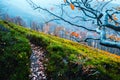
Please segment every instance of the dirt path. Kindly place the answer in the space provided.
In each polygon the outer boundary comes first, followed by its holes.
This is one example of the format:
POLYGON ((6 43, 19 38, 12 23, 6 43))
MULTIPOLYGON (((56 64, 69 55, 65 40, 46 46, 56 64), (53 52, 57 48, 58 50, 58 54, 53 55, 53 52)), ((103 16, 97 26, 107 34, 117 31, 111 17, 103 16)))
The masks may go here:
POLYGON ((33 53, 32 54, 30 58, 31 62, 31 75, 30 76, 31 80, 48 80, 46 79, 45 68, 43 64, 43 60, 45 59, 45 51, 39 46, 37 46, 33 44, 31 44, 31 48, 33 53))

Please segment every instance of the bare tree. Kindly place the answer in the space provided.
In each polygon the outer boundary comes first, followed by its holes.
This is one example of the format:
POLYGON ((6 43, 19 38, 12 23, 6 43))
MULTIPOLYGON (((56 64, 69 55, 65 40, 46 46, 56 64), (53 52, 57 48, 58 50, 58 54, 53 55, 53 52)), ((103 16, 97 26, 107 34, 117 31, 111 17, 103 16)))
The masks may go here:
POLYGON ((0 17, 1 19, 3 14, 2 10, 4 7, 0 2, 0 17))
POLYGON ((13 18, 14 22, 15 23, 22 26, 26 26, 26 24, 24 20, 19 16, 17 16, 13 18))
POLYGON ((109 33, 111 32, 115 32, 115 34, 111 36, 118 37, 119 37, 120 33, 119 35, 120 29, 120 22, 119 18, 120 14, 120 7, 119 7, 115 5, 108 5, 113 3, 111 2, 114 0, 64 0, 64 3, 59 6, 61 10, 60 14, 57 14, 47 9, 43 8, 39 5, 38 5, 34 2, 31 0, 27 0, 27 2, 31 5, 34 10, 40 10, 38 11, 42 10, 46 12, 55 17, 55 18, 48 21, 48 22, 52 21, 59 20, 63 21, 73 26, 79 27, 84 29, 82 30, 87 30, 88 32, 92 32, 93 34, 93 32, 99 35, 99 38, 93 37, 95 38, 91 37, 93 38, 85 37, 87 38, 83 40, 85 41, 92 40, 100 40, 100 44, 107 46, 116 48, 120 48, 120 43, 118 39, 120 38, 115 38, 111 37, 109 33), (72 10, 68 12, 70 13, 71 11, 76 12, 81 14, 74 14, 74 16, 72 16, 67 12, 66 8, 68 8, 68 5, 71 9, 72 10), (92 25, 94 25, 90 27, 80 24, 81 22, 85 23, 85 24, 89 22, 91 22, 92 25), (66 18, 65 16, 67 16, 67 20, 66 18), (106 36, 106 34, 108 35, 110 36, 106 36), (77 24, 76 22, 77 20, 77 24), (112 31, 109 31, 110 30, 112 31))

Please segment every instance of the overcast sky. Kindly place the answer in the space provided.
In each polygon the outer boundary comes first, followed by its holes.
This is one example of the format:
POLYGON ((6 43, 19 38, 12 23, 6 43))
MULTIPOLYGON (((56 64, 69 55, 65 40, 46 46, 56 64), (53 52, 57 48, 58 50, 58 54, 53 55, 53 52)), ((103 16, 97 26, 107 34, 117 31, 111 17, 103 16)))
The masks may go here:
MULTIPOLYGON (((26 11, 26 10, 31 13, 31 8, 29 4, 28 4, 26 0, 0 0, 0 2, 2 2, 7 5, 9 6, 13 6, 22 10, 26 11)), ((41 6, 50 7, 51 6, 52 8, 53 4, 59 4, 63 2, 63 0, 31 0, 33 1, 41 5, 41 6)), ((115 3, 119 4, 120 2, 120 0, 114 0, 113 3, 115 3)), ((104 1, 102 0, 97 0, 100 1, 104 1)))
MULTIPOLYGON (((28 4, 26 0, 0 0, 0 4, 1 3, 5 6, 4 11, 9 14, 11 15, 18 16, 22 16, 24 18, 30 18, 28 19, 32 18, 32 20, 37 19, 37 20, 42 19, 46 19, 47 16, 42 16, 41 14, 45 14, 41 12, 42 13, 40 13, 37 11, 33 10, 29 4, 28 4)), ((51 0, 53 1, 49 0, 31 0, 37 3, 38 4, 43 7, 47 7, 51 8, 55 5, 58 4, 62 4, 60 3, 64 1, 62 0, 51 0)))
MULTIPOLYGON (((31 9, 30 5, 28 4, 26 0, 0 0, 2 2, 4 3, 2 4, 5 4, 9 6, 13 6, 23 10, 27 10, 27 11, 31 9)), ((51 0, 53 1, 49 0, 31 0, 34 1, 36 3, 40 4, 42 6, 46 6, 44 7, 51 6, 54 4, 59 4, 64 1, 60 0, 51 0)))
MULTIPOLYGON (((29 4, 28 4, 26 0, 0 0, 0 3, 4 4, 6 8, 7 9, 5 9, 8 14, 10 13, 11 15, 18 16, 20 15, 20 17, 22 13, 22 17, 23 15, 25 19, 26 17, 29 18, 35 19, 36 18, 37 19, 41 19, 39 18, 43 19, 47 19, 45 18, 50 16, 45 16, 47 17, 40 15, 45 13, 40 12, 42 13, 40 13, 37 11, 33 10, 29 4), (33 17, 34 15, 34 18, 33 17)), ((40 6, 45 7, 51 8, 55 6, 54 5, 63 3, 65 1, 63 0, 31 0, 33 1, 40 5, 40 6)), ((120 3, 120 0, 116 0, 114 1, 112 2, 114 3, 118 3, 116 4, 120 3)), ((104 1, 102 0, 97 0, 100 1, 104 1)))

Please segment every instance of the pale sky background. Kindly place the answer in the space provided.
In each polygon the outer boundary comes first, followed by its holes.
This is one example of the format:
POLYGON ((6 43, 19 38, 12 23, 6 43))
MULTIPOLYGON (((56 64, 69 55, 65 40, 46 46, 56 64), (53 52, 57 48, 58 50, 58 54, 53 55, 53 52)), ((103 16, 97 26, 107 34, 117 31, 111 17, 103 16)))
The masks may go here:
MULTIPOLYGON (((6 5, 10 6, 14 6, 14 7, 27 11, 25 10, 30 11, 31 11, 31 7, 30 6, 27 2, 26 0, 0 0, 0 2, 1 2, 6 5)), ((31 0, 41 5, 42 6, 52 6, 54 4, 59 4, 63 3, 63 0, 31 0)), ((111 2, 119 4, 120 2, 120 0, 114 0, 111 2)), ((99 0, 97 1, 101 1, 103 0, 99 0)), ((108 0, 106 0, 106 1, 107 1, 108 0)))
MULTIPOLYGON (((27 2, 26 0, 3 0, 5 1, 1 0, 0 1, 1 2, 7 6, 9 6, 8 9, 12 7, 15 7, 28 13, 33 13, 31 14, 35 13, 33 12, 31 7, 27 2), (26 12, 26 10, 27 10, 27 11, 26 12)), ((60 4, 64 1, 60 0, 51 0, 53 1, 49 0, 31 0, 39 4, 44 7, 50 7, 51 5, 51 8, 54 4, 57 5, 55 4, 60 4)))
MULTIPOLYGON (((26 0, 0 0, 0 2, 1 2, 6 5, 9 6, 14 7, 15 7, 22 10, 26 12, 31 14, 32 12, 32 14, 35 13, 30 10, 32 10, 30 6, 27 2, 26 0), (26 11, 26 10, 27 10, 28 11, 26 11)), ((41 6, 50 7, 51 5, 51 8, 53 4, 56 4, 54 5, 63 3, 63 0, 31 0, 33 1, 41 5, 41 6)), ((118 4, 120 4, 120 0, 114 0, 111 2, 118 4)), ((97 1, 101 1, 103 0, 99 0, 97 1)), ((9 9, 10 7, 7 8, 9 9)), ((106 0, 106 1, 107 1, 108 0, 106 0)))
MULTIPOLYGON (((22 18, 31 19, 32 17, 32 20, 38 20, 42 19, 41 22, 44 18, 45 20, 47 16, 42 16, 41 14, 45 14, 41 12, 42 13, 40 13, 37 11, 33 10, 29 4, 28 4, 26 0, 0 0, 1 4, 3 4, 5 7, 4 11, 7 13, 11 15, 17 16, 21 15, 19 16, 22 16, 22 18)), ((48 7, 52 8, 54 6, 52 5, 60 4, 62 4, 60 3, 64 1, 62 0, 51 0, 53 1, 49 0, 32 0, 43 7, 48 7)))

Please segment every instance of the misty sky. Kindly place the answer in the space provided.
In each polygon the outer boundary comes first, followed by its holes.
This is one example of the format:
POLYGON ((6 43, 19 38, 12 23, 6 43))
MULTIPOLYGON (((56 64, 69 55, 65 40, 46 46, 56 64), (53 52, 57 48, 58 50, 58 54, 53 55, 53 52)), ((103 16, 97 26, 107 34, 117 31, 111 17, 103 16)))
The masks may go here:
MULTIPOLYGON (((9 15, 16 16, 20 16, 25 19, 40 20, 38 21, 42 20, 41 21, 45 19, 46 19, 47 16, 42 16, 41 14, 45 14, 41 12, 42 13, 40 13, 37 11, 33 10, 29 4, 28 4, 26 0, 0 0, 1 4, 3 4, 5 8, 4 7, 4 12, 8 13, 9 15)), ((43 7, 47 8, 46 7, 52 8, 54 5, 58 4, 62 4, 60 3, 64 1, 62 0, 51 0, 53 1, 49 0, 32 0, 43 7)))
MULTIPOLYGON (((27 2, 26 0, 0 0, 0 2, 1 2, 7 6, 10 6, 6 8, 11 9, 11 7, 14 7, 24 11, 30 14, 34 14, 34 13, 30 6, 27 2)), ((39 4, 44 7, 52 7, 54 5, 59 4, 63 2, 63 0, 31 0, 39 4)), ((120 0, 114 0, 113 3, 118 3, 116 4, 120 3, 120 0)), ((100 1, 102 0, 97 0, 100 1)))
MULTIPOLYGON (((28 4, 26 0, 0 0, 0 2, 1 2, 7 6, 10 6, 6 8, 11 9, 11 7, 14 7, 21 10, 25 11, 25 12, 33 14, 34 13, 32 9, 29 4, 28 4)), ((49 0, 32 0, 35 2, 38 4, 39 4, 44 7, 51 7, 55 4, 59 4, 64 1, 60 0, 51 0, 53 1, 49 0)))
MULTIPOLYGON (((20 16, 25 19, 25 18, 28 19, 36 20, 40 21, 41 18, 41 21, 49 17, 50 16, 46 16, 40 15, 45 13, 41 12, 41 14, 40 12, 33 10, 29 4, 28 4, 26 0, 0 0, 0 3, 4 4, 5 8, 4 11, 9 14, 12 15, 16 16, 20 16)), ((31 0, 33 1, 37 4, 38 4, 43 7, 47 8, 51 8, 58 4, 60 4, 64 2, 63 0, 31 0)), ((118 3, 116 4, 120 3, 120 0, 116 0, 114 1, 112 2, 114 3, 118 3)), ((102 0, 97 0, 100 1, 102 0)))

